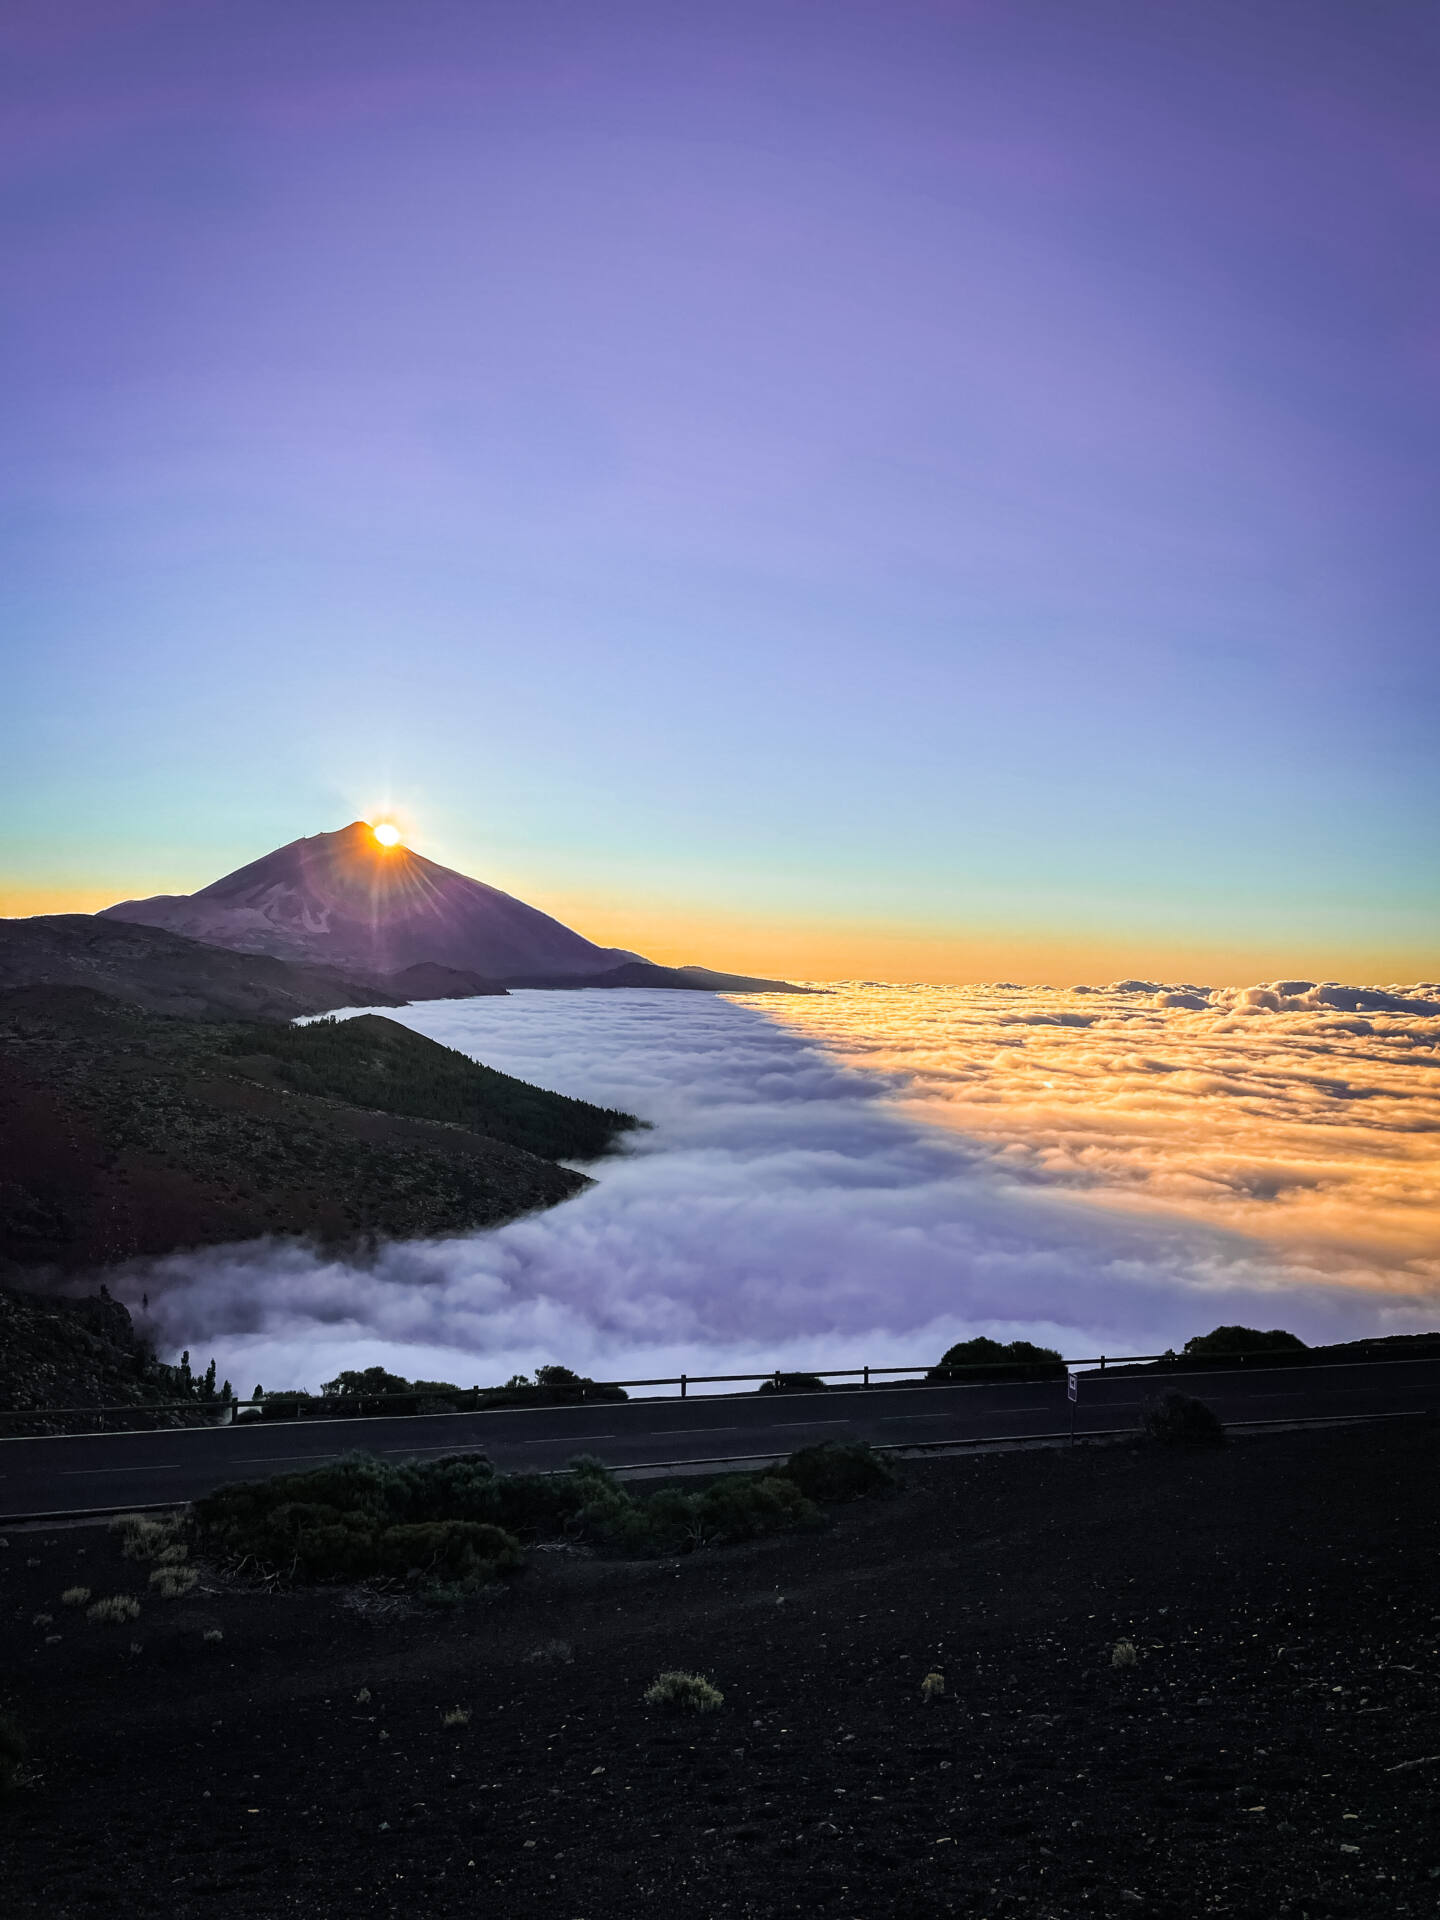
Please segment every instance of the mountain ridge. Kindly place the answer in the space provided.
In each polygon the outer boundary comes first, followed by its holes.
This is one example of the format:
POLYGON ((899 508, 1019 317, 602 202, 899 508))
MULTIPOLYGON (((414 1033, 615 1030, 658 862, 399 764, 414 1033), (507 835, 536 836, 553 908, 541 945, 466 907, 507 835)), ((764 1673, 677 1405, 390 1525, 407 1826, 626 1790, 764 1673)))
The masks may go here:
POLYGON ((189 894, 122 901, 102 910, 96 919, 155 927, 215 947, 364 976, 407 998, 455 997, 469 981, 475 994, 529 986, 552 988, 643 986, 696 991, 807 992, 786 982, 695 967, 664 968, 627 949, 600 947, 549 915, 488 884, 429 860, 403 845, 384 845, 370 823, 358 820, 337 831, 297 839, 189 894), (407 981, 424 990, 406 994, 407 981))

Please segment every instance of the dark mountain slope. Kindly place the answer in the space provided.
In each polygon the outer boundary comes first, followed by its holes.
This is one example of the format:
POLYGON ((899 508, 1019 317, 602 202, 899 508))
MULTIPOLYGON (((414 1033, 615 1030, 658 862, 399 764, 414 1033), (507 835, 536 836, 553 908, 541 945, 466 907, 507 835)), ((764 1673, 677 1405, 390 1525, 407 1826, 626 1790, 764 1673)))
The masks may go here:
POLYGON ((322 966, 294 964, 261 955, 236 953, 148 925, 130 925, 104 916, 66 915, 0 920, 0 991, 31 986, 86 987, 156 1014, 202 1019, 237 1018, 284 1021, 345 1006, 402 1005, 409 996, 322 966))
POLYGON ((561 1201, 587 1186, 585 1177, 539 1154, 600 1152, 632 1120, 510 1080, 375 1015, 358 1023, 356 1032, 158 1018, 85 989, 35 987, 0 994, 0 1269, 85 1269, 130 1258, 275 1234, 308 1236, 328 1244, 463 1232, 561 1201))
MULTIPOLYGON (((666 967, 640 960, 630 960, 612 969, 580 979, 551 975, 520 976, 507 980, 506 987, 540 989, 623 988, 744 993, 773 993, 810 994, 822 991, 770 979, 719 972, 698 966, 666 967)), ((403 976, 390 976, 390 985, 398 985, 403 976)))
MULTIPOLYGON (((102 1288, 98 1297, 71 1299, 0 1288, 0 1408, 10 1413, 27 1408, 116 1407, 152 1408, 195 1397, 202 1411, 148 1413, 147 1426, 182 1426, 203 1418, 204 1383, 184 1369, 161 1364, 135 1330, 128 1310, 102 1288)), ((93 1417, 50 1416, 0 1421, 0 1438, 22 1434, 96 1430, 93 1417)))
POLYGON ((235 1029, 228 1044, 240 1071, 264 1083, 423 1119, 446 1121, 548 1158, 593 1159, 608 1150, 618 1132, 637 1124, 632 1116, 539 1088, 491 1068, 382 1016, 363 1015, 342 1020, 322 1020, 278 1032, 235 1029))

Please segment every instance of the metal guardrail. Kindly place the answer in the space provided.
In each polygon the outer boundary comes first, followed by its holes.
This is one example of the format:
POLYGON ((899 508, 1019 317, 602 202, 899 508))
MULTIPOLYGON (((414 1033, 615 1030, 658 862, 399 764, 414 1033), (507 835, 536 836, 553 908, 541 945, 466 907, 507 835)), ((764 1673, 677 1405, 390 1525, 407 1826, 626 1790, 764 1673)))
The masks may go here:
MULTIPOLYGON (((611 1381, 589 1381, 585 1385, 601 1390, 678 1386, 678 1395, 652 1397, 686 1399, 691 1386, 774 1383, 778 1391, 786 1379, 853 1380, 862 1391, 884 1380, 907 1378, 938 1386, 1060 1383, 1069 1372, 1174 1362, 1177 1372, 1192 1372, 1208 1361, 1217 1370, 1261 1360, 1277 1370, 1302 1371, 1313 1365, 1374 1364, 1400 1365, 1440 1359, 1440 1342, 1428 1353, 1356 1353, 1345 1361, 1309 1358, 1321 1350, 1259 1348, 1221 1354, 1188 1356, 1170 1350, 1162 1354, 1089 1356, 1052 1362, 1000 1361, 835 1368, 782 1368, 759 1373, 695 1374, 611 1381), (976 1376, 973 1381, 956 1379, 961 1373, 976 1376)), ((410 1389, 387 1393, 310 1395, 299 1389, 280 1389, 259 1398, 189 1399, 170 1402, 129 1402, 63 1407, 0 1408, 0 1421, 83 1416, 100 1419, 111 1413, 141 1416, 178 1412, 214 1416, 218 1424, 241 1424, 240 1413, 293 1400, 298 1403, 293 1419, 388 1417, 361 1411, 382 1402, 437 1401, 446 1396, 410 1389)), ((500 1398, 511 1388, 456 1389, 462 1400, 476 1396, 474 1404, 439 1409, 460 1416, 491 1411, 524 1410, 526 1403, 504 1405, 500 1398)), ((598 1405, 604 1402, 583 1396, 574 1400, 535 1400, 533 1407, 554 1411, 567 1406, 598 1405)))

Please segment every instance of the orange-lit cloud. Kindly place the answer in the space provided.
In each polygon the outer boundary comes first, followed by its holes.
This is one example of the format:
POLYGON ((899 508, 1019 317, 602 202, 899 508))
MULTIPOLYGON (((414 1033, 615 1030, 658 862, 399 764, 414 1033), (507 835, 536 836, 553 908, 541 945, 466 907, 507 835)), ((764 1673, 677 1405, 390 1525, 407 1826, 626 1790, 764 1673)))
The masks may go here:
POLYGON ((909 1112, 960 1132, 1020 1183, 1068 1189, 1113 1206, 1182 1215, 1271 1244, 1283 1259, 1345 1284, 1432 1292, 1440 1282, 1440 987, 1421 983, 1380 992, 1287 982, 1251 989, 1166 989, 1155 983, 1075 990, 844 987, 828 997, 761 1005, 847 1061, 893 1075, 909 1112))
POLYGON ((346 1256, 270 1241, 146 1262, 117 1279, 125 1299, 148 1290, 153 1325, 178 1348, 199 1342, 232 1377, 314 1384, 342 1367, 381 1363, 410 1376, 488 1381, 555 1359, 602 1378, 915 1363, 972 1333, 1036 1339, 1073 1354, 1155 1352, 1221 1323, 1287 1327, 1311 1341, 1435 1325, 1440 1293, 1433 1238, 1437 1128, 1433 1081, 1440 1014, 1379 1008, 1359 1015, 1302 993, 1208 996, 1200 1006, 1159 1006, 1150 987, 1084 993, 855 989, 810 1000, 635 992, 530 993, 414 1006, 398 1014, 410 1026, 530 1082, 626 1108, 652 1125, 592 1169, 597 1184, 569 1203, 488 1232, 346 1256))

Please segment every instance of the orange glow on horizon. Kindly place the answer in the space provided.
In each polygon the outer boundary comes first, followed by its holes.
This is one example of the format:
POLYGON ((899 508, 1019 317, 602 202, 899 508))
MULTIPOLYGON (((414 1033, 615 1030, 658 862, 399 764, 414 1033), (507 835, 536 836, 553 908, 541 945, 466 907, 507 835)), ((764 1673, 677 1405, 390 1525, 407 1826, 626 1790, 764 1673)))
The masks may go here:
MULTIPOLYGON (((1136 977, 1234 987, 1287 976, 1370 984, 1434 979, 1434 953, 1354 940, 1343 947, 1315 941, 1216 942, 1098 930, 1081 933, 933 927, 740 913, 667 904, 649 896, 544 889, 518 873, 503 873, 490 879, 601 945, 632 949, 661 964, 702 964, 729 971, 809 981, 860 979, 958 984, 1004 979, 1061 986, 1136 977)), ((93 913, 122 899, 191 892, 215 874, 170 871, 54 886, 0 879, 0 918, 93 913)), ((374 829, 378 847, 405 845, 404 835, 392 821, 381 820, 374 829), (395 834, 391 842, 380 839, 381 829, 395 834)))
POLYGON ((390 822, 381 822, 372 827, 374 838, 384 848, 393 848, 401 843, 400 829, 390 822))
POLYGON ((651 899, 625 900, 571 892, 543 896, 532 889, 525 897, 600 945, 628 947, 663 965, 703 964, 722 970, 807 981, 872 980, 956 985, 1004 979, 1061 986, 1137 977, 1232 987, 1303 974, 1318 981, 1410 982, 1434 978, 1434 954, 1354 941, 1345 947, 1311 940, 1220 944, 1144 933, 911 926, 859 921, 788 919, 670 908, 651 899))

